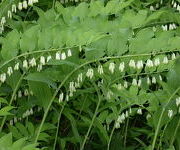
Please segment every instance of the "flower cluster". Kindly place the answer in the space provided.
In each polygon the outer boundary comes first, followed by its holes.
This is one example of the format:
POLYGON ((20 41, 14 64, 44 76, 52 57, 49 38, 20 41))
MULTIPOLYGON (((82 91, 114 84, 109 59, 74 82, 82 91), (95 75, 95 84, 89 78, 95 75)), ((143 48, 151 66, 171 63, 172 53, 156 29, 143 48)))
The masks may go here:
MULTIPOLYGON (((52 59, 54 58, 50 55, 46 57, 44 56, 40 56, 39 61, 34 58, 34 57, 28 60, 27 59, 23 60, 21 68, 26 69, 26 70, 33 67, 37 67, 37 71, 39 72, 44 68, 42 67, 52 59)), ((14 66, 14 67, 9 66, 7 69, 7 72, 5 73, 0 74, 0 82, 4 83, 6 80, 7 79, 7 75, 10 76, 12 75, 14 71, 18 71, 20 68, 20 64, 18 61, 14 66)), ((59 52, 56 53, 55 58, 57 60, 65 60, 67 57, 71 57, 72 56, 72 52, 69 48, 67 51, 67 55, 65 52, 62 52, 62 54, 59 52), (57 56, 58 54, 58 58, 57 56)))
POLYGON ((164 31, 173 30, 177 28, 176 24, 174 23, 167 25, 163 25, 161 26, 163 30, 164 31))
POLYGON ((129 116, 132 112, 131 107, 130 109, 125 111, 125 113, 120 114, 117 119, 115 123, 115 127, 116 129, 120 128, 120 124, 122 124, 125 120, 125 119, 129 117, 129 116))
POLYGON ((14 117, 14 118, 9 121, 11 122, 9 122, 11 126, 14 124, 15 124, 19 121, 20 121, 25 118, 29 116, 34 114, 33 108, 32 108, 28 110, 25 110, 27 111, 23 113, 22 117, 16 118, 18 117, 14 117))
POLYGON ((6 22, 7 18, 12 19, 12 13, 16 13, 17 11, 17 9, 21 11, 21 10, 29 8, 27 7, 29 6, 33 6, 33 4, 38 3, 38 0, 30 0, 26 1, 28 0, 23 0, 23 2, 19 2, 17 5, 15 4, 12 5, 10 10, 7 11, 7 16, 3 16, 0 21, 0 33, 1 35, 4 30, 4 26, 6 22))
POLYGON ((172 4, 171 2, 173 8, 174 8, 178 11, 180 11, 180 5, 177 3, 179 2, 177 2, 173 0, 172 0, 172 4))

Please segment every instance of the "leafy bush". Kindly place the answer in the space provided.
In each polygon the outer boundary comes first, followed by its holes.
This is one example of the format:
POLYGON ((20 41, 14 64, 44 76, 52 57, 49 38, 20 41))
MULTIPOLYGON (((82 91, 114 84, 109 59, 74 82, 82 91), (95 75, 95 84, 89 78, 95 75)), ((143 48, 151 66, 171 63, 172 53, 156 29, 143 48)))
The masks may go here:
POLYGON ((0 16, 1 20, 0 31, 1 36, 0 41, 1 45, 0 52, 0 135, 0 149, 20 149, 24 150, 43 149, 65 149, 90 149, 97 150, 102 149, 115 150, 123 149, 128 150, 176 150, 180 149, 180 142, 179 138, 180 132, 180 106, 180 60, 179 56, 180 40, 180 32, 179 28, 180 18, 180 6, 178 1, 161 0, 145 1, 126 0, 96 1, 53 1, 33 0, 23 1, 15 0, 9 1, 5 0, 0 3, 0 16))

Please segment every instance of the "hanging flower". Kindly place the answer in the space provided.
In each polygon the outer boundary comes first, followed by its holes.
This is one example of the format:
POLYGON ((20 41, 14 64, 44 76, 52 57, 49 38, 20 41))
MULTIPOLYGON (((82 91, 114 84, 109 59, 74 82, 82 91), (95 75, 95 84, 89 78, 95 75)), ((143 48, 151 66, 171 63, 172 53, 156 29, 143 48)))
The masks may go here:
POLYGON ((22 2, 19 2, 18 7, 19 10, 21 11, 23 8, 23 6, 22 2))
POLYGON ((104 73, 103 70, 103 69, 102 65, 99 65, 98 68, 98 72, 100 75, 104 73))
POLYGON ((92 70, 91 68, 89 69, 88 70, 86 74, 87 77, 91 79, 92 79, 92 78, 94 74, 93 68, 92 70))
POLYGON ((123 62, 121 62, 119 66, 119 70, 122 72, 123 72, 125 67, 125 63, 123 62))
POLYGON ((136 62, 138 63, 136 65, 137 69, 142 69, 143 67, 143 62, 144 61, 140 60, 136 62))
POLYGON ((26 0, 24 0, 22 4, 24 9, 27 9, 28 5, 26 0))
POLYGON ((67 53, 67 56, 70 57, 72 56, 72 52, 70 48, 67 53))
POLYGON ((45 63, 46 61, 44 56, 41 56, 40 59, 40 63, 41 65, 45 65, 45 63))
POLYGON ((82 82, 83 78, 83 74, 81 73, 79 74, 78 75, 77 79, 78 83, 82 82))
POLYGON ((148 59, 146 63, 146 66, 150 68, 151 67, 153 67, 153 63, 152 60, 148 59))
POLYGON ((7 73, 10 77, 12 75, 13 71, 12 67, 8 67, 7 73))
POLYGON ((18 98, 21 98, 22 97, 22 93, 20 89, 18 92, 18 98))
POLYGON ((174 52, 171 57, 172 60, 175 60, 176 58, 176 56, 174 52))
POLYGON ((109 65, 109 69, 111 73, 114 73, 115 65, 114 63, 110 63, 109 65))
POLYGON ((32 58, 29 63, 30 67, 32 67, 36 66, 36 62, 35 58, 32 58))
POLYGON ((146 117, 147 121, 150 117, 151 119, 151 114, 148 113, 146 117))
POLYGON ((150 85, 151 83, 151 81, 149 77, 147 77, 147 84, 150 85))
POLYGON ((16 5, 14 3, 12 6, 12 12, 15 13, 16 13, 16 5))
POLYGON ((137 114, 142 115, 142 109, 140 107, 137 111, 137 114))
POLYGON ((42 69, 42 64, 38 64, 37 69, 37 70, 39 73, 42 69))
POLYGON ((165 64, 168 64, 168 59, 166 55, 163 60, 164 65, 165 64))
POLYGON ((127 81, 124 81, 124 88, 128 88, 128 84, 127 81))
POLYGON ((23 62, 23 68, 27 69, 28 67, 28 62, 29 61, 25 60, 23 62))
POLYGON ((33 0, 28 0, 28 4, 29 6, 33 6, 33 0))
POLYGON ((3 84, 6 80, 6 73, 2 73, 0 76, 0 80, 3 84))
POLYGON ((60 60, 61 59, 61 55, 60 52, 57 52, 56 55, 56 60, 60 60))
POLYGON ((12 19, 12 13, 9 9, 8 11, 8 18, 11 19, 12 19))
POLYGON ((168 117, 171 119, 173 115, 173 110, 168 110, 168 117))
POLYGON ((122 86, 120 82, 117 86, 117 89, 120 90, 122 89, 122 86))
POLYGON ((49 62, 52 58, 52 56, 50 54, 47 58, 47 62, 49 62))
POLYGON ((2 27, 6 22, 6 18, 4 17, 2 17, 1 22, 2 27))
POLYGON ((14 67, 14 70, 19 70, 19 63, 16 63, 14 67))
POLYGON ((154 65, 157 66, 161 65, 160 64, 160 59, 158 58, 157 57, 154 61, 154 65))
POLYGON ((129 113, 130 115, 132 112, 132 110, 130 106, 129 113))
POLYGON ((135 79, 133 79, 132 84, 133 86, 137 86, 137 80, 135 79))
POLYGON ((140 87, 142 83, 142 80, 140 78, 138 81, 138 87, 140 87))
POLYGON ((176 98, 176 102, 177 108, 180 104, 180 97, 176 98))
POLYGON ((61 55, 61 59, 64 60, 66 59, 66 53, 64 51, 61 55))
POLYGON ((24 92, 24 96, 28 96, 29 94, 29 93, 28 89, 25 89, 24 92))
POLYGON ((135 61, 134 60, 130 60, 129 65, 129 67, 135 68, 136 66, 135 61))
POLYGON ((152 83, 155 84, 156 84, 156 78, 154 77, 152 77, 152 83))
POLYGON ((61 103, 63 101, 64 95, 62 92, 59 96, 59 103, 61 103))

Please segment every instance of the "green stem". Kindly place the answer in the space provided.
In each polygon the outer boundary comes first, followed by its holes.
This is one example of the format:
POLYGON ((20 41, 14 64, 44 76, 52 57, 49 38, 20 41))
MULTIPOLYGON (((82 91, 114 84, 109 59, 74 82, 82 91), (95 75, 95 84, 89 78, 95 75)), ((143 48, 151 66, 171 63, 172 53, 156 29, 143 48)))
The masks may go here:
POLYGON ((91 123, 85 136, 84 140, 80 149, 80 150, 84 150, 84 147, 90 132, 93 125, 95 119, 97 115, 99 107, 101 102, 101 98, 98 90, 97 89, 96 84, 95 87, 97 91, 98 95, 98 101, 93 117, 91 123))
POLYGON ((127 131, 129 122, 129 118, 128 118, 126 123, 125 132, 124 143, 124 147, 126 147, 126 143, 127 135, 127 131))
POLYGON ((175 129, 174 134, 172 137, 170 144, 170 146, 172 146, 174 142, 176 135, 180 125, 180 119, 178 119, 178 123, 175 129))
MULTIPOLYGON (((21 76, 19 80, 18 79, 18 83, 17 83, 12 95, 9 103, 9 105, 10 107, 14 99, 16 93, 23 78, 25 74, 25 71, 21 76)), ((0 127, 0 133, 2 130, 4 125, 7 118, 7 116, 4 116, 0 127)))
POLYGON ((161 111, 160 117, 158 121, 157 127, 155 133, 152 144, 152 148, 150 149, 154 150, 156 142, 157 137, 159 132, 162 119, 164 113, 166 109, 166 108, 171 100, 178 91, 179 91, 180 87, 178 88, 177 88, 175 92, 172 94, 167 102, 167 103, 163 108, 162 113, 161 111))
POLYGON ((59 129, 61 117, 62 113, 64 109, 65 103, 63 103, 61 110, 59 114, 58 122, 57 127, 55 138, 53 149, 54 150, 56 149, 57 138, 58 136, 59 129))
POLYGON ((112 138, 115 128, 115 125, 114 125, 110 135, 107 147, 107 150, 110 150, 110 145, 112 138))
MULTIPOLYGON (((4 63, 0 65, 0 69, 1 68, 7 64, 14 60, 25 56, 34 54, 38 53, 47 52, 55 52, 60 50, 74 48, 72 47, 65 47, 67 48, 55 49, 41 50, 37 51, 33 51, 25 53, 22 54, 12 58, 12 59, 9 60, 4 62, 4 63)), ((149 54, 144 54, 132 55, 118 56, 106 57, 98 59, 96 59, 96 61, 99 60, 114 59, 122 58, 137 57, 144 56, 148 56, 152 55, 153 54, 152 53, 147 53, 149 54)), ((155 55, 163 54, 165 53, 172 52, 176 52, 177 50, 175 51, 168 51, 153 53, 154 56, 155 55)))

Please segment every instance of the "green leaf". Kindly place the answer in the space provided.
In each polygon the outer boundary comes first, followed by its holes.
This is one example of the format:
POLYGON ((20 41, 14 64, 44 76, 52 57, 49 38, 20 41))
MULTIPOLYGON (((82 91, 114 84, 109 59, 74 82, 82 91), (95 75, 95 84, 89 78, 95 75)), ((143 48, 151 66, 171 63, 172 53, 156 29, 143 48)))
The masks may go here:
POLYGON ((12 114, 8 112, 14 108, 13 106, 5 106, 7 107, 2 107, 4 108, 0 109, 0 116, 3 116, 10 115, 12 114))
POLYGON ((0 148, 5 149, 8 147, 10 147, 12 144, 12 133, 8 133, 10 134, 7 134, 0 138, 0 148))
POLYGON ((38 36, 37 35, 40 27, 41 26, 38 25, 34 26, 30 28, 24 32, 20 41, 20 48, 22 52, 32 51, 36 49, 37 47, 38 36))
POLYGON ((49 86, 55 89, 57 88, 57 86, 55 82, 53 82, 53 80, 45 74, 41 72, 42 73, 32 73, 27 75, 24 79, 30 81, 36 81, 45 83, 49 86))
POLYGON ((20 34, 19 34, 17 30, 12 30, 14 31, 9 32, 5 38, 3 40, 2 48, 1 53, 4 60, 8 60, 16 56, 17 56, 19 49, 20 34))
POLYGON ((28 81, 29 86, 33 93, 36 97, 38 101, 38 103, 39 105, 44 107, 44 109, 46 109, 48 105, 50 100, 51 100, 52 96, 52 94, 51 90, 47 84, 45 83, 40 82, 36 81, 28 81))

